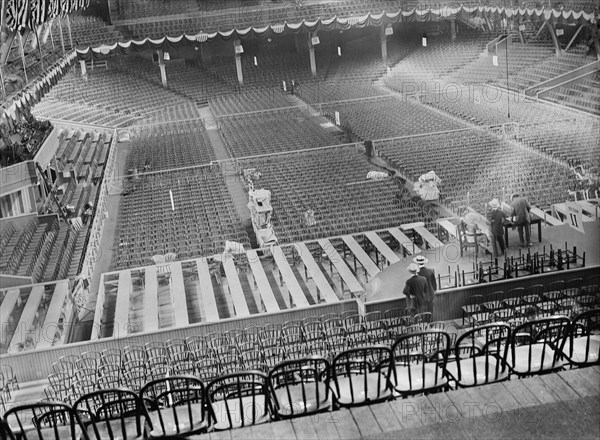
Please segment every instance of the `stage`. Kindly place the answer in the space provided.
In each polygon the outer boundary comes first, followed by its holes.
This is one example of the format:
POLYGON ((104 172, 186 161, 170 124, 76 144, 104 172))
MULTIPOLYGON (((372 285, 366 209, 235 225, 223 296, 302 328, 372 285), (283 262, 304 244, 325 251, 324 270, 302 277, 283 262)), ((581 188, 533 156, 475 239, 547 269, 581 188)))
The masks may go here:
MULTIPOLYGON (((585 251, 585 267, 600 266, 600 221, 586 222, 584 226, 585 234, 565 224, 557 226, 542 226, 542 242, 537 241, 538 236, 536 227, 532 228, 532 240, 535 244, 529 249, 531 253, 549 251, 551 245, 553 249, 565 249, 565 241, 569 250, 573 250, 574 245, 577 249, 577 254, 582 255, 585 251)), ((476 259, 474 249, 467 249, 461 258, 459 244, 455 241, 450 241, 441 248, 422 250, 421 254, 429 260, 426 266, 435 270, 436 274, 445 275, 459 271, 470 272, 481 261, 491 261, 491 254, 487 253, 484 258, 481 249, 476 259)), ((367 285, 366 296, 366 302, 397 298, 401 296, 406 282, 410 275, 407 268, 412 261, 413 256, 408 256, 391 265, 372 278, 367 285)), ((510 245, 505 256, 499 258, 499 265, 503 264, 505 258, 518 257, 520 253, 526 253, 527 249, 519 248, 519 240, 517 230, 508 229, 508 241, 510 245)))

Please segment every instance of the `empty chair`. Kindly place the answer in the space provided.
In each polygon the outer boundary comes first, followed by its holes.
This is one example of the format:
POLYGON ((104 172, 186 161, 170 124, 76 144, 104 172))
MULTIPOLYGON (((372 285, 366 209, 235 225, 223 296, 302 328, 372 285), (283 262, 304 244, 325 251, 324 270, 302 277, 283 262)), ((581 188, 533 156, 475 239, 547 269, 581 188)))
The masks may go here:
POLYGON ((208 427, 204 398, 204 386, 201 380, 191 376, 173 376, 154 380, 149 382, 141 389, 140 394, 147 411, 151 428, 149 433, 150 437, 158 437, 176 435, 184 435, 203 432, 208 427))
POLYGON ((394 361, 391 382, 396 393, 402 396, 436 391, 447 388, 448 382, 445 370, 448 357, 450 338, 446 332, 435 330, 430 330, 413 333, 402 334, 392 347, 394 361))
POLYGON ((270 420, 267 375, 256 371, 242 371, 237 373, 221 376, 208 384, 206 391, 211 420, 211 426, 217 430, 229 429, 264 423, 270 420))
POLYGON ((330 369, 330 364, 325 358, 314 356, 284 361, 271 369, 268 375, 269 387, 273 400, 273 411, 276 418, 290 418, 328 410, 331 405, 331 400, 328 386, 330 369))
POLYGON ((518 326, 511 334, 508 358, 508 364, 513 372, 520 376, 524 376, 548 372, 561 368, 564 364, 563 349, 569 333, 570 323, 568 318, 558 316, 529 321, 518 326))
POLYGON ((147 415, 141 399, 134 391, 123 389, 108 389, 95 391, 80 397, 75 403, 73 407, 85 429, 89 438, 97 440, 114 439, 140 439, 144 437, 144 431, 147 420, 147 415))
POLYGON ((569 338, 565 344, 563 351, 566 356, 572 364, 579 366, 591 365, 600 363, 600 309, 594 309, 576 315, 572 320, 569 338))
POLYGON ((331 379, 331 386, 335 404, 342 406, 354 406, 386 400, 392 397, 390 378, 391 370, 390 368, 392 353, 389 347, 382 345, 373 345, 362 347, 353 348, 336 355, 332 363, 331 379))
POLYGON ((57 402, 46 402, 42 403, 18 405, 8 410, 4 415, 4 420, 16 437, 23 440, 32 439, 44 440, 49 439, 63 440, 68 439, 77 440, 81 437, 87 439, 76 414, 70 406, 66 404, 57 402))
POLYGON ((481 306, 483 302, 483 295, 472 295, 466 303, 462 308, 462 323, 464 326, 466 318, 470 318, 474 314, 481 311, 481 306))
POLYGON ((506 324, 490 324, 472 329, 463 334, 457 341, 454 348, 454 359, 448 362, 446 369, 458 385, 462 387, 475 386, 504 380, 509 378, 509 369, 507 363, 507 358, 510 334, 510 327, 506 324))

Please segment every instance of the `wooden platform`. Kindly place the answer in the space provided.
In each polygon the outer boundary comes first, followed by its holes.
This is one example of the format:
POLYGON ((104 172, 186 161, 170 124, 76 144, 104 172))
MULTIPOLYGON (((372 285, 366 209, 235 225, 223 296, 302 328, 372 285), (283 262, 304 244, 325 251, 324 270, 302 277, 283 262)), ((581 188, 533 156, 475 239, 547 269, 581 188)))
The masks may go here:
POLYGON ((312 416, 226 431, 216 432, 190 437, 194 439, 228 439, 241 438, 264 439, 376 439, 466 439, 507 439, 583 438, 596 439, 600 436, 600 366, 595 366, 470 388, 413 397, 348 409, 342 409, 312 416))

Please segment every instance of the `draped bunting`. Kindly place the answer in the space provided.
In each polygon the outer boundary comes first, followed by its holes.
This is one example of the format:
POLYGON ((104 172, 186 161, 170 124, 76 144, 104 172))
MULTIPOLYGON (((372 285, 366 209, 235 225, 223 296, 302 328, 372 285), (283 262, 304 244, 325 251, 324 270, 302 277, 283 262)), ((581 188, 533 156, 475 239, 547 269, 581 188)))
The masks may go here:
POLYGON ((25 28, 34 29, 48 20, 55 17, 65 15, 88 7, 90 0, 7 0, 6 5, 6 23, 8 28, 11 32, 21 28, 25 28))
POLYGON ((134 40, 84 49, 77 49, 78 58, 87 60, 114 53, 125 54, 135 51, 141 51, 149 49, 155 50, 164 48, 195 45, 206 42, 211 43, 219 39, 226 41, 251 35, 260 38, 269 38, 276 34, 291 34, 322 31, 347 30, 353 27, 362 28, 369 26, 379 26, 402 22, 437 22, 450 19, 468 19, 487 17, 493 20, 497 19, 518 17, 522 19, 557 21, 579 23, 594 22, 595 18, 593 14, 582 11, 561 11, 553 9, 518 9, 483 6, 471 7, 460 6, 454 8, 450 7, 422 9, 400 10, 395 12, 371 13, 358 17, 335 17, 313 21, 304 20, 294 23, 275 24, 259 27, 252 27, 241 29, 236 28, 213 32, 201 32, 195 35, 168 36, 158 39, 146 38, 142 40, 134 40))
POLYGON ((71 52, 65 57, 58 61, 51 67, 39 78, 32 84, 15 97, 11 105, 4 109, 0 117, 0 124, 4 123, 10 125, 16 122, 20 119, 20 109, 28 110, 34 105, 64 76, 77 57, 75 52, 71 52))

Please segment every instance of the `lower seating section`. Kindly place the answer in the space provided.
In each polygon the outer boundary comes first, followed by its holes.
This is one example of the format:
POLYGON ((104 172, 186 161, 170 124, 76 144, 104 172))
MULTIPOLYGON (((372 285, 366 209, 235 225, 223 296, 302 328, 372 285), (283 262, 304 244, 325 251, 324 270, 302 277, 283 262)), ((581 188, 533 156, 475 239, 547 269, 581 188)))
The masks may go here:
MULTIPOLYGON (((63 411, 73 408, 80 418, 72 417, 70 424, 80 423, 89 429, 104 418, 99 410, 97 417, 89 418, 90 400, 115 401, 118 393, 127 393, 128 412, 111 412, 111 418, 124 421, 111 426, 119 433, 127 424, 125 416, 139 418, 138 430, 147 429, 161 438, 171 431, 199 433, 236 428, 345 408, 409 398, 416 395, 449 392, 454 388, 493 387, 494 383, 562 371, 595 366, 599 361, 600 347, 597 336, 600 309, 592 309, 579 314, 550 316, 532 315, 523 322, 509 324, 502 320, 453 331, 441 322, 428 322, 425 316, 405 317, 400 310, 392 309, 383 313, 377 312, 361 315, 353 313, 331 314, 281 324, 269 323, 259 326, 165 341, 153 340, 143 344, 61 357, 53 364, 54 373, 48 375, 47 401, 64 402, 63 411), (161 421, 172 410, 175 395, 178 407, 186 410, 177 413, 172 426, 161 421), (155 387, 168 395, 160 406, 152 397, 155 387), (132 412, 132 402, 136 402, 136 411, 132 412)), ((4 413, 4 421, 16 432, 24 425, 15 419, 40 408, 17 405, 4 413)), ((53 418, 54 423, 65 426, 65 418, 53 418)), ((13 382, 10 392, 20 385, 13 382)))
POLYGON ((423 221, 431 228, 436 224, 420 206, 413 202, 402 184, 393 178, 376 181, 367 179, 367 173, 378 168, 369 164, 364 156, 353 147, 344 147, 244 160, 243 168, 255 168, 262 175, 254 186, 270 190, 272 195, 273 216, 272 221, 279 242, 295 242, 385 228, 394 225, 423 221), (314 210, 316 225, 308 226, 304 219, 305 212, 310 209, 314 210))
POLYGON ((446 116, 432 111, 414 102, 412 102, 392 96, 361 101, 333 103, 322 106, 323 114, 331 120, 335 120, 335 110, 340 113, 341 126, 361 140, 372 139, 381 139, 464 128, 464 124, 446 116))
POLYGON ((544 99, 585 111, 598 115, 600 115, 600 98, 598 92, 600 85, 600 73, 597 72, 579 80, 549 91, 544 99))
POLYGON ((208 166, 183 171, 160 173, 131 177, 125 185, 125 192, 121 200, 115 245, 115 254, 112 264, 117 269, 130 268, 152 264, 154 255, 172 252, 177 254, 178 259, 183 259, 215 254, 223 252, 226 240, 239 242, 249 247, 249 239, 235 210, 233 202, 226 186, 219 166, 208 166), (170 192, 172 192, 175 210, 172 209, 170 192))
POLYGON ((132 140, 132 148, 127 161, 126 168, 131 174, 135 168, 139 173, 193 166, 207 164, 216 159, 202 121, 177 122, 156 125, 143 129, 139 137, 132 140))
POLYGON ((437 134, 377 142, 376 147, 384 157, 404 172, 410 180, 415 181, 421 175, 433 169, 443 181, 440 185, 441 197, 454 209, 469 205, 479 212, 484 212, 486 203, 493 197, 505 198, 514 192, 526 193, 529 200, 533 205, 544 208, 567 199, 569 182, 574 177, 569 168, 528 150, 512 145, 482 131, 475 129, 451 133, 437 134))
POLYGON ((232 116, 227 116, 219 119, 220 129, 230 153, 234 157, 242 157, 282 152, 296 150, 300 150, 339 144, 344 143, 341 135, 326 131, 319 126, 316 118, 307 115, 297 108, 286 109, 232 116))

